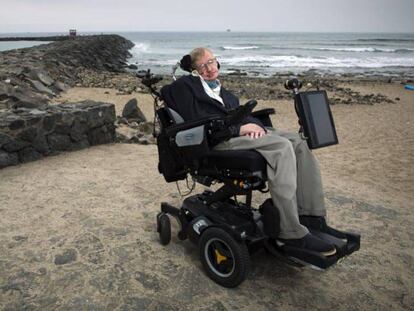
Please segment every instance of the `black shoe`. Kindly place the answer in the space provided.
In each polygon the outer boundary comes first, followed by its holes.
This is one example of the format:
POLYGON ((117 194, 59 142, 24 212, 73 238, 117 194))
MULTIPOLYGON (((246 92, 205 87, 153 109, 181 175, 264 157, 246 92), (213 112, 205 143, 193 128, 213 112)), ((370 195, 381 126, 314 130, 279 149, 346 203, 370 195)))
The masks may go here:
POLYGON ((316 236, 309 233, 300 239, 283 239, 277 238, 276 242, 278 246, 284 246, 284 245, 298 248, 302 248, 311 251, 317 252, 325 256, 333 256, 336 252, 336 248, 331 244, 324 241, 316 236))

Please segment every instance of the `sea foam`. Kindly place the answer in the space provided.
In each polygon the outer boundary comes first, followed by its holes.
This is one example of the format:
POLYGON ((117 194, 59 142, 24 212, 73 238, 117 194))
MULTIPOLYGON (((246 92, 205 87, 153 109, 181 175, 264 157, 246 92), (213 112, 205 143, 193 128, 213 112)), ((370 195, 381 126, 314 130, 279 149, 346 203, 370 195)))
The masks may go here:
POLYGON ((259 47, 257 46, 223 46, 222 49, 225 50, 246 50, 259 49, 259 47))
POLYGON ((248 56, 225 58, 220 59, 222 64, 226 64, 230 66, 259 67, 286 68, 291 67, 304 67, 321 68, 325 67, 330 68, 350 68, 354 67, 365 68, 400 67, 400 66, 409 67, 414 67, 414 58, 397 58, 377 57, 355 58, 320 57, 305 57, 295 56, 280 55, 276 56, 248 56))

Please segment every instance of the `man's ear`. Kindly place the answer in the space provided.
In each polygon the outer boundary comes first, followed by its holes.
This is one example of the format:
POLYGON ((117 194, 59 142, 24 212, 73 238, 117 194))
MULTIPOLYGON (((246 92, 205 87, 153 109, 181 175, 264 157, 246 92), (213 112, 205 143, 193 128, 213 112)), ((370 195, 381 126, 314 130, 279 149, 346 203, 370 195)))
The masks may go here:
POLYGON ((187 55, 184 55, 180 61, 180 68, 185 71, 190 72, 192 72, 192 62, 191 57, 188 53, 187 55))

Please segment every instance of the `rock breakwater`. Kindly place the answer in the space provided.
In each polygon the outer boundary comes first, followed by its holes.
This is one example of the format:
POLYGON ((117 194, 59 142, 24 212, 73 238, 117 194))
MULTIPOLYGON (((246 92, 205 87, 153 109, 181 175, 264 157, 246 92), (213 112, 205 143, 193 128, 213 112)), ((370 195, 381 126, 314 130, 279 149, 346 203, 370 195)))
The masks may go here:
POLYGON ((52 98, 60 92, 74 85, 79 81, 78 72, 85 68, 100 71, 122 72, 127 65, 125 61, 130 56, 129 50, 134 44, 128 40, 118 35, 100 35, 80 37, 73 40, 65 40, 23 49, 0 52, 0 109, 33 108, 44 109, 52 98))

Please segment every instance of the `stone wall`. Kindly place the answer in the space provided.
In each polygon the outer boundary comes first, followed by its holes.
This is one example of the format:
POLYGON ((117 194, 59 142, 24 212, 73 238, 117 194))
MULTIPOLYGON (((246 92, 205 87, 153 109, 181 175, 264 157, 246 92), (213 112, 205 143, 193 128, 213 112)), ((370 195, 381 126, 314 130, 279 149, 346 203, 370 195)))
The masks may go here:
POLYGON ((48 106, 45 110, 21 108, 13 110, 0 111, 0 168, 39 159, 44 156, 56 154, 62 151, 69 151, 82 149, 94 145, 115 142, 115 128, 114 123, 116 119, 114 104, 101 103, 90 101, 83 102, 48 106))

